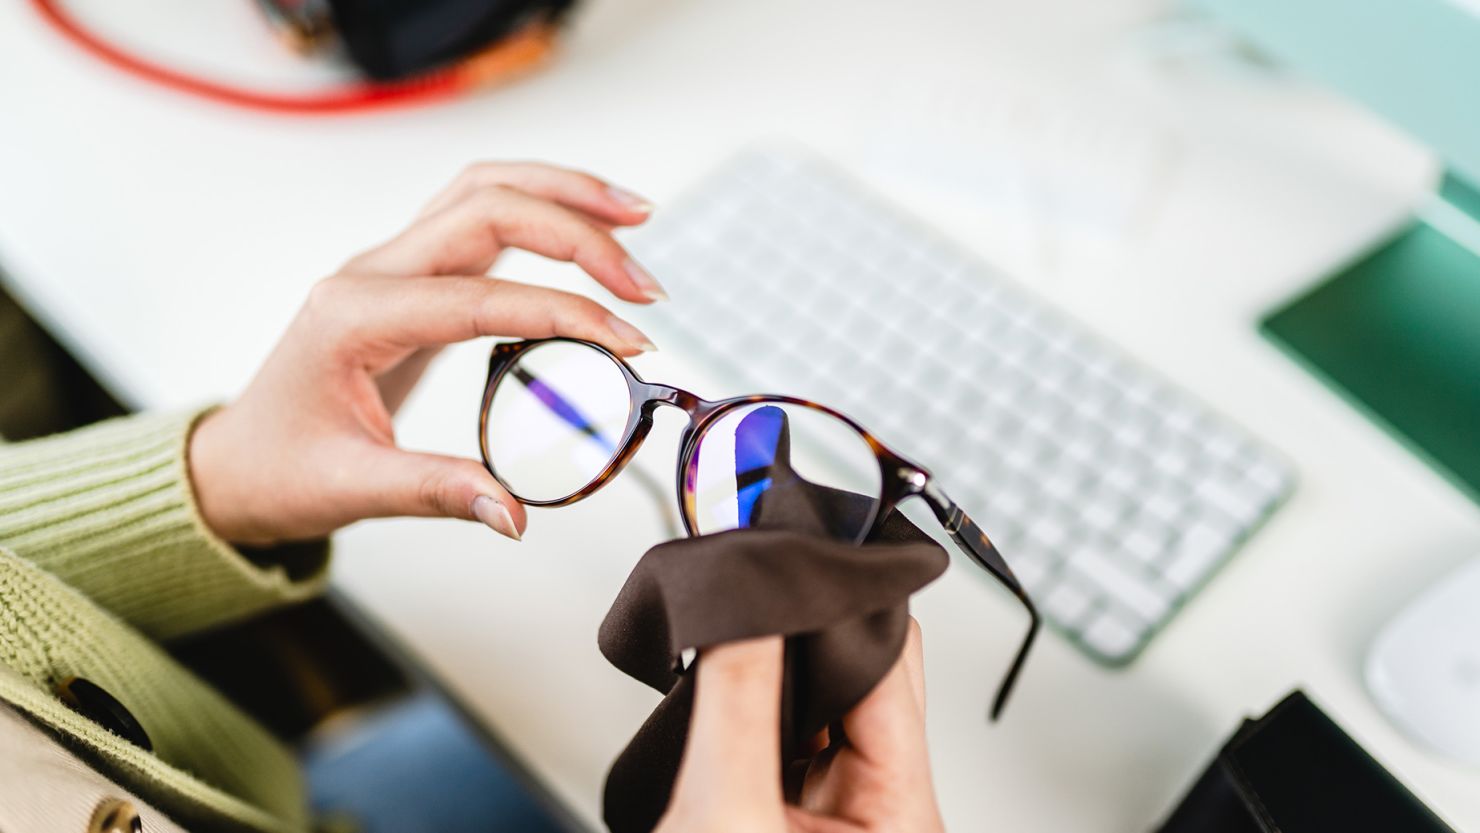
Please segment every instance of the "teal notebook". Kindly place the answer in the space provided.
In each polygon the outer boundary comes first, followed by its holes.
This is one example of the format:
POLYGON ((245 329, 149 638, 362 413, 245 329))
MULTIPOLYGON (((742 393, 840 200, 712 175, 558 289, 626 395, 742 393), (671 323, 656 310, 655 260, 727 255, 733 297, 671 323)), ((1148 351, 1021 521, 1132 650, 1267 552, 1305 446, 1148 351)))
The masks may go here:
MULTIPOLYGON (((1266 316, 1261 329, 1280 346, 1480 503, 1480 256, 1463 236, 1420 221, 1332 278, 1266 316)), ((1459 216, 1471 198, 1452 181, 1445 186, 1446 207, 1459 216)))

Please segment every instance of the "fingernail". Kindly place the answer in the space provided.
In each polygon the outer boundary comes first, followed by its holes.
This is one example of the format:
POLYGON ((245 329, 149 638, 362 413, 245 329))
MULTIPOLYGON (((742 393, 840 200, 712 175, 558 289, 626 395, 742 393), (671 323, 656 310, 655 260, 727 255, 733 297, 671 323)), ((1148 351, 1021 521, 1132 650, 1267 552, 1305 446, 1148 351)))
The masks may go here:
POLYGON ((516 541, 521 540, 521 535, 506 507, 497 499, 484 495, 479 495, 473 501, 471 505, 472 512, 477 519, 496 532, 516 541))
POLYGON ((658 349, 648 337, 633 325, 626 321, 613 315, 608 318, 608 325, 613 334, 621 341, 643 352, 652 352, 658 349))
POLYGON ((629 209, 643 213, 651 213, 654 207, 652 202, 643 197, 625 189, 615 186, 609 186, 607 190, 609 195, 629 209))
POLYGON ((670 298, 654 277, 630 258, 625 261, 624 266, 626 272, 642 294, 649 299, 655 301, 664 301, 670 298))

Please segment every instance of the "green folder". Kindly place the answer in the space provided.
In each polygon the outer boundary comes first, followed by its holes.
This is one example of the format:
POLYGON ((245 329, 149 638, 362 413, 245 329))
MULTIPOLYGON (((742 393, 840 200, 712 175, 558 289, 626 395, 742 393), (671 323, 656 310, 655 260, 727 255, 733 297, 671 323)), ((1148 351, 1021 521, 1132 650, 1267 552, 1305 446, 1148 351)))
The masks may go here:
MULTIPOLYGON (((1480 253, 1470 247, 1476 238, 1425 222, 1417 222, 1345 270, 1266 316, 1261 329, 1285 350, 1480 503, 1480 253)), ((1473 223, 1465 210, 1480 204, 1480 196, 1451 179, 1442 192, 1449 215, 1473 223)))

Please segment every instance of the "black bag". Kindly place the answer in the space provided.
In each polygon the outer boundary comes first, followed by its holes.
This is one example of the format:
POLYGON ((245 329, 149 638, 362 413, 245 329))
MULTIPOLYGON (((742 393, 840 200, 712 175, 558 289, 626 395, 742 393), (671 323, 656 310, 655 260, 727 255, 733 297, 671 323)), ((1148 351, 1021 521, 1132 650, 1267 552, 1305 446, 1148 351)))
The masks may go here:
POLYGON ((1448 833, 1454 832, 1302 693, 1297 689, 1259 720, 1246 720, 1163 825, 1159 833, 1448 833))
POLYGON ((538 18, 556 24, 572 6, 575 0, 328 0, 337 30, 352 60, 372 78, 385 80, 409 77, 466 57, 512 33, 518 27, 538 18))

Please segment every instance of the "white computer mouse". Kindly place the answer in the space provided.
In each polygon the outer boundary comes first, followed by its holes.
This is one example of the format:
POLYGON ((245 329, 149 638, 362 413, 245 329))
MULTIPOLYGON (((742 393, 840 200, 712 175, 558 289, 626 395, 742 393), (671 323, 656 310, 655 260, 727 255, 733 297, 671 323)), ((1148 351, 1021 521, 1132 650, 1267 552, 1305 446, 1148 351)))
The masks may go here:
POLYGON ((1480 767, 1480 557, 1461 566, 1408 605, 1378 635, 1366 660, 1367 689, 1379 707, 1402 732, 1423 746, 1462 762, 1480 767))

